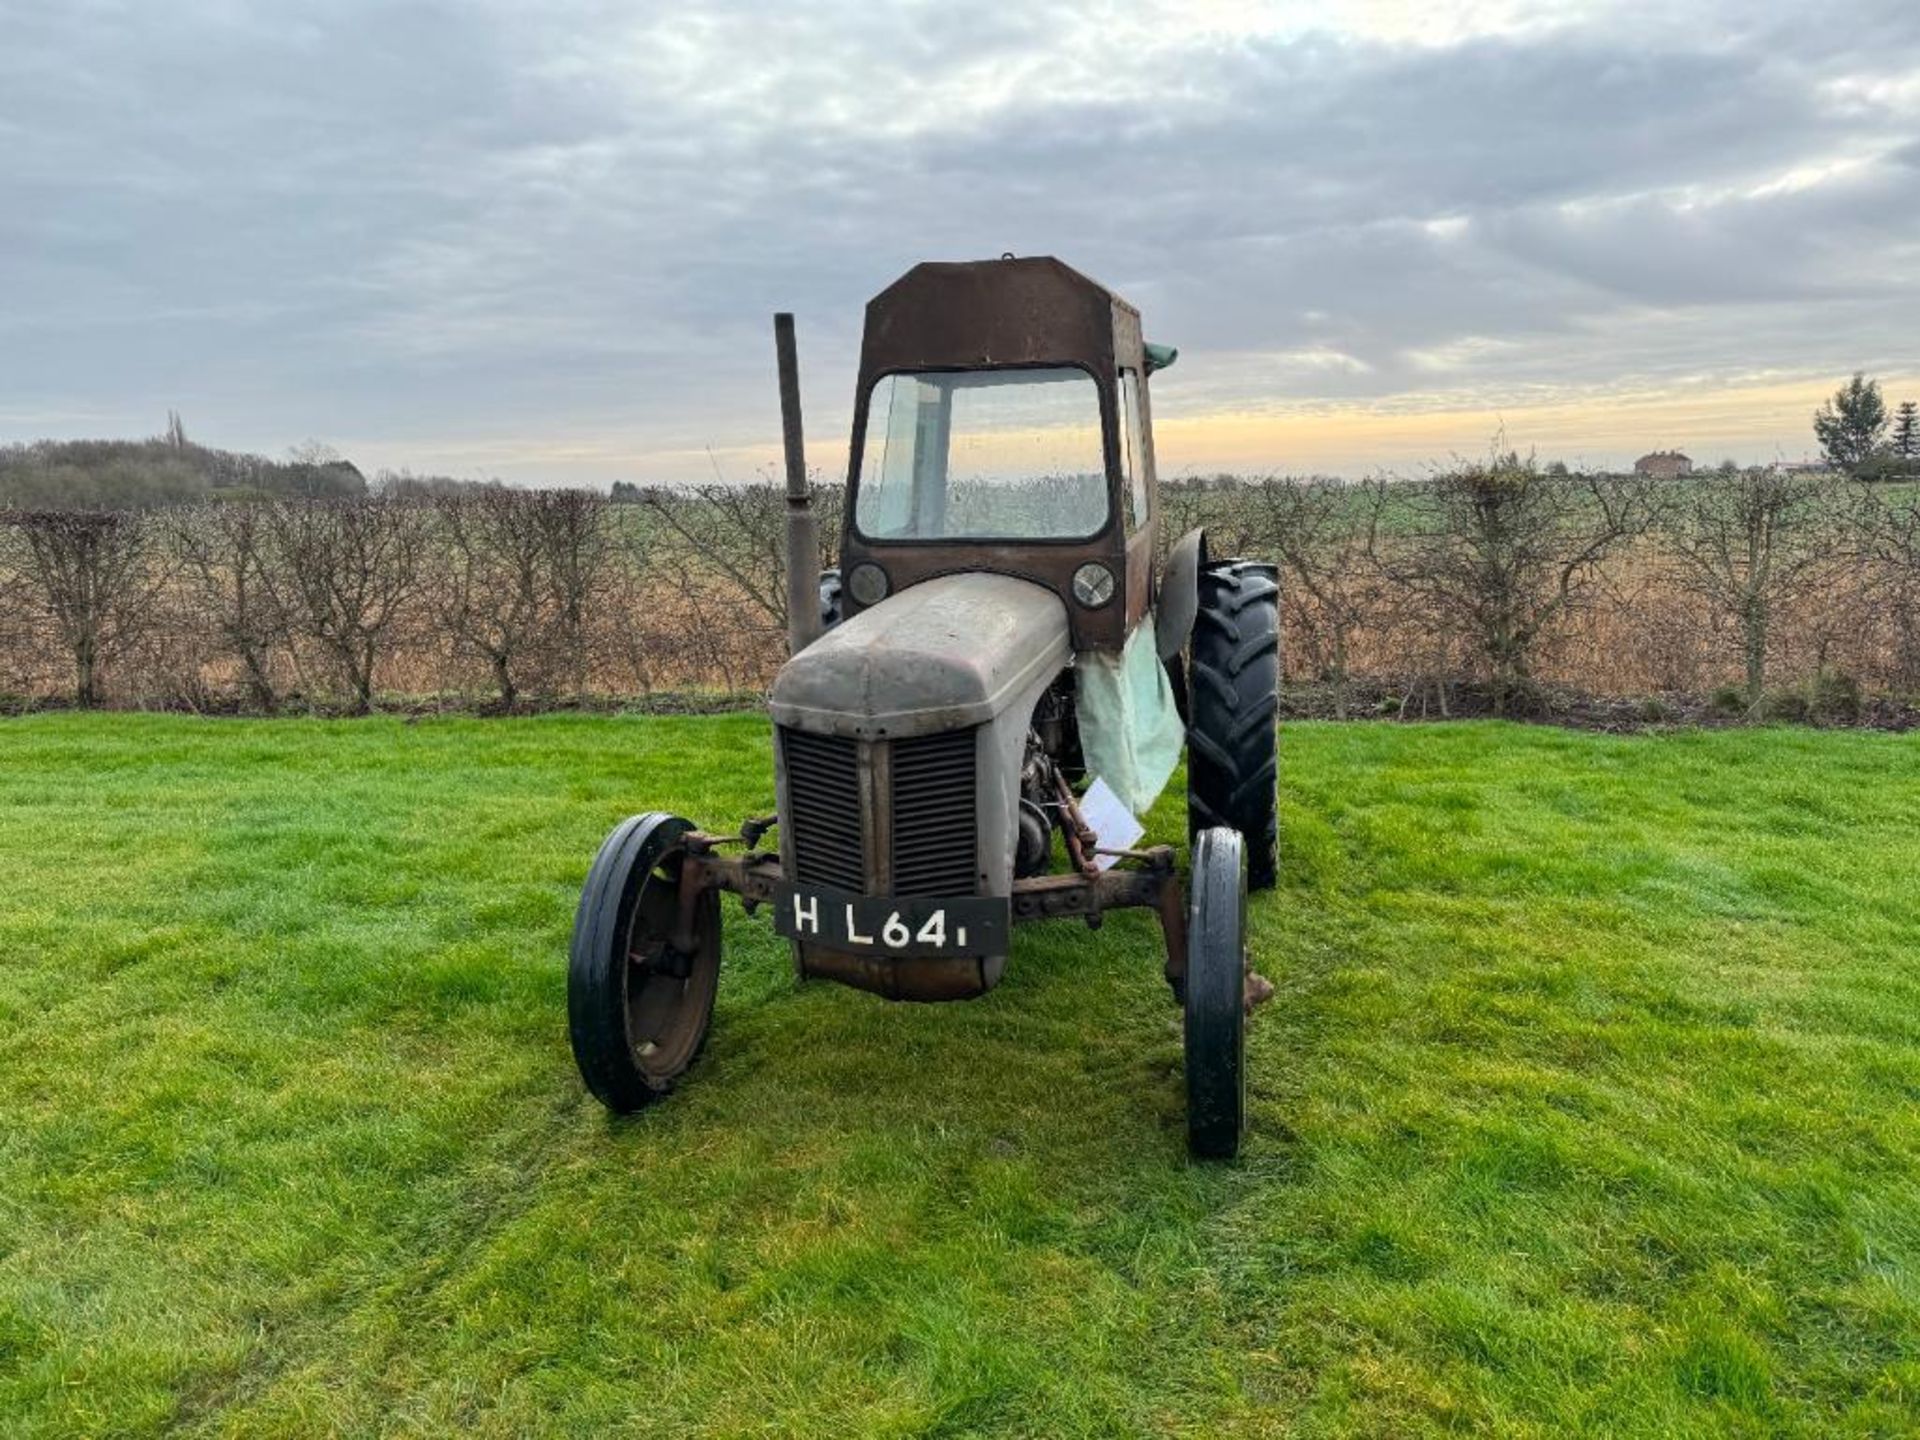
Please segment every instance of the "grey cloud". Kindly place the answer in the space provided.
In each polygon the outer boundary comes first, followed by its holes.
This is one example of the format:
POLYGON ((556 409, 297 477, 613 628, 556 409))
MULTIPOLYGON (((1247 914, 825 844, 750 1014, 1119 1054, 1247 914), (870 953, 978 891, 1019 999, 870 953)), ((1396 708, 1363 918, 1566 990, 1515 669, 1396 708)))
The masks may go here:
POLYGON ((1167 377, 1162 408, 1380 399, 1440 392, 1514 396, 1651 377, 1910 361, 1920 110, 1920 17, 1910 4, 1601 8, 1569 25, 1424 47, 1312 32, 1231 41, 1153 24, 1122 31, 1097 7, 452 5, 21 7, 0 3, 0 375, 10 439, 86 414, 138 430, 176 404, 212 439, 274 448, 315 433, 374 460, 448 455, 524 478, 668 477, 684 452, 760 445, 775 437, 765 329, 772 308, 802 311, 815 434, 832 457, 864 298, 918 257, 1053 251, 1126 292, 1193 358, 1167 377), (587 460, 523 459, 574 446, 587 460))

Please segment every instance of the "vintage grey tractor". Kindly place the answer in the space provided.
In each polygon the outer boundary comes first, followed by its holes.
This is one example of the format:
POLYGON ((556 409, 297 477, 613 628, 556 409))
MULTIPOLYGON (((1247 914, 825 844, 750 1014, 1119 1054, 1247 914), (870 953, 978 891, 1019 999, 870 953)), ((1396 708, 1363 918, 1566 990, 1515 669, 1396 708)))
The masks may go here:
POLYGON ((856 395, 838 568, 821 573, 805 470, 791 316, 775 317, 788 474, 791 655, 772 686, 775 812, 719 834, 667 813, 638 814, 613 830, 591 867, 575 920, 568 977, 571 1044, 587 1088, 614 1111, 635 1111, 669 1093, 698 1056, 710 1027, 721 955, 720 891, 731 891, 791 940, 797 972, 908 1001, 982 996, 1002 978, 1017 922, 1074 918, 1093 926, 1118 906, 1154 909, 1165 941, 1165 975, 1184 1013, 1188 1137, 1196 1155, 1233 1157, 1244 1136, 1247 1013, 1271 988, 1247 968, 1246 892, 1275 882, 1278 589, 1271 564, 1211 557, 1200 529, 1161 549, 1148 378, 1176 353, 1144 342, 1136 309, 1052 257, 981 261, 919 264, 868 304, 856 395), (1187 756, 1190 881, 1183 886, 1172 845, 1137 847, 1138 820, 1175 772, 1183 747, 1187 756))

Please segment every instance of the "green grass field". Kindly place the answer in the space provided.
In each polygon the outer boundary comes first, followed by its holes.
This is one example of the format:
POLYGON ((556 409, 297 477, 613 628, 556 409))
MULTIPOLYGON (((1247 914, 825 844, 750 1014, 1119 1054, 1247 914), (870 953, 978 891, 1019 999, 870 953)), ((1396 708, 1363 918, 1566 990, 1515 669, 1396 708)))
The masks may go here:
MULTIPOLYGON (((759 717, 316 722, 59 715, 0 722, 0 1434, 1116 1435, 1915 1435, 1920 1410, 1920 737, 1779 730, 1614 738, 1494 725, 1290 727, 1284 736, 1284 885, 1253 908, 1257 961, 1279 988, 1254 1025, 1253 1136, 1237 1167, 1197 1168, 1184 1155, 1179 1032, 1146 916, 1023 932, 1005 984, 976 1003, 914 1008, 792 978, 784 950, 734 909, 713 1041, 687 1089, 642 1118, 613 1121, 578 1088, 564 1036, 564 949, 578 886, 602 833, 627 812, 659 806, 721 824, 770 805, 768 734, 759 717)), ((1178 838, 1180 807, 1164 802, 1152 834, 1178 838)))

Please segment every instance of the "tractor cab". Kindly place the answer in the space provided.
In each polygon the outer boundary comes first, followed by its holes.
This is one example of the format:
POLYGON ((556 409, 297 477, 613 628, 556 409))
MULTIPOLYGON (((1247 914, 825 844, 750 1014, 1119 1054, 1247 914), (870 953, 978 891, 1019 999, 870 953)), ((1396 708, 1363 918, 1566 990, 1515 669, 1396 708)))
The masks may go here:
POLYGON ((919 264, 869 303, 857 389, 842 545, 843 613, 850 616, 921 580, 962 571, 1012 574, 1053 591, 1064 606, 1075 649, 1118 649, 1149 608, 1157 514, 1146 375, 1172 360, 1174 351, 1144 345, 1138 312, 1112 292, 1053 258, 919 264))

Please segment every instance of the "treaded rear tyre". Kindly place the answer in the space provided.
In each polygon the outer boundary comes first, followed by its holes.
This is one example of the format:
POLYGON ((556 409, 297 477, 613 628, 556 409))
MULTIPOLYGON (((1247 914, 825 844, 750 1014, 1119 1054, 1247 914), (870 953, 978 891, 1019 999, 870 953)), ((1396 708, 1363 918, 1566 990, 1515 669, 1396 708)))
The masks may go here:
POLYGON ((1277 707, 1279 672, 1279 592, 1276 567, 1263 562, 1226 559, 1203 568, 1199 576, 1199 603, 1191 639, 1188 673, 1189 819, 1190 838, 1213 826, 1230 826, 1244 838, 1249 888, 1268 889, 1275 883, 1277 867, 1277 707))
POLYGON ((821 622, 823 633, 837 626, 843 618, 843 579, 839 567, 828 567, 820 571, 818 584, 821 622))
POLYGON ((1201 1159, 1232 1159, 1239 1153, 1245 1126, 1245 1085, 1246 884, 1242 836, 1229 828, 1203 829, 1193 847, 1188 916, 1188 956, 1183 998, 1185 1071, 1190 1152, 1201 1159))

